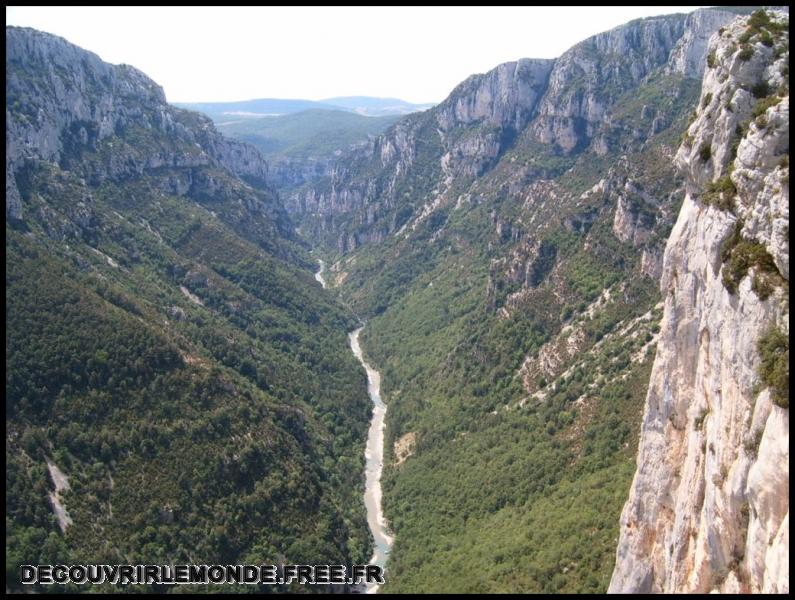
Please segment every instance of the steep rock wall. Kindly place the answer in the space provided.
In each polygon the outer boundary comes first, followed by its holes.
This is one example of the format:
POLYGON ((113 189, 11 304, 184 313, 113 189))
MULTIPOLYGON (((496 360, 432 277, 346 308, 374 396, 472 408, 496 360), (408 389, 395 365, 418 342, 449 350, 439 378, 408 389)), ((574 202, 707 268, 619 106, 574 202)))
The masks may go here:
MULTIPOLYGON (((21 205, 16 176, 27 160, 41 160, 60 163, 82 156, 83 151, 95 151, 101 142, 137 129, 160 135, 166 141, 145 154, 116 151, 98 166, 86 170, 89 178, 98 181, 109 178, 125 177, 165 167, 175 167, 185 170, 186 179, 193 179, 195 175, 191 170, 197 167, 217 167, 227 169, 266 192, 259 208, 281 222, 287 220, 282 207, 266 183, 268 166, 253 146, 223 137, 207 117, 168 105, 161 87, 135 68, 127 65, 109 65, 94 54, 80 49, 61 38, 26 28, 8 27, 6 33, 7 72, 6 85, 6 215, 13 219, 20 217, 21 205)), ((190 183, 174 186, 175 193, 185 193, 190 183)))
MULTIPOLYGON (((326 176, 292 193, 286 202, 287 208, 304 226, 346 253, 369 241, 379 241, 398 231, 410 220, 422 219, 454 196, 446 193, 453 188, 461 190, 496 166, 504 153, 518 144, 526 144, 534 154, 541 152, 570 155, 591 150, 602 156, 616 150, 614 137, 621 118, 612 113, 618 99, 660 71, 690 78, 702 76, 707 37, 734 16, 722 10, 701 9, 690 15, 673 15, 637 20, 585 40, 554 60, 523 59, 503 64, 484 74, 474 75, 458 85, 444 102, 429 110, 403 119, 370 143, 342 155, 326 176)), ((667 126, 660 115, 647 133, 638 131, 638 137, 651 136, 667 126)))
POLYGON ((784 13, 776 14, 772 22, 755 27, 749 17, 738 19, 711 38, 699 109, 676 158, 687 179, 687 195, 665 251, 661 287, 665 303, 660 339, 649 386, 638 456, 638 467, 622 517, 616 565, 609 592, 788 592, 788 555, 789 411, 761 379, 759 340, 775 326, 788 335, 788 241, 789 151, 788 30, 784 13))

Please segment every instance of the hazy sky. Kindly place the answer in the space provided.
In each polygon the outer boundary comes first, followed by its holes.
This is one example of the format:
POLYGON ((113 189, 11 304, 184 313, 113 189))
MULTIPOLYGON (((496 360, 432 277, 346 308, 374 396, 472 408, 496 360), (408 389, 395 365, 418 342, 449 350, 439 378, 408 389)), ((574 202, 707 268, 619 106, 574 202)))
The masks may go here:
POLYGON ((697 7, 657 7, 156 7, 6 7, 6 24, 27 26, 59 35, 71 42, 98 54, 105 62, 132 64, 162 85, 170 102, 225 101, 270 97, 318 100, 335 96, 360 95, 395 97, 414 102, 438 102, 445 98, 454 86, 471 74, 486 72, 500 63, 524 57, 554 58, 581 40, 636 18, 676 12, 689 12, 697 7))

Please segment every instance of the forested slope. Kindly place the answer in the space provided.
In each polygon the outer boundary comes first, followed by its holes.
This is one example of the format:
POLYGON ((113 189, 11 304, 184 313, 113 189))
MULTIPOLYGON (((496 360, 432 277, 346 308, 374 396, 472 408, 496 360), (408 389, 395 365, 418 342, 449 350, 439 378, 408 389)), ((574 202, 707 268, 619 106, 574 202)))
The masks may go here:
POLYGON ((221 137, 206 117, 168 106, 159 86, 131 67, 110 65, 59 38, 33 30, 9 27, 6 31, 7 68, 6 199, 6 511, 7 587, 17 589, 20 564, 87 563, 347 563, 367 560, 370 545, 363 504, 363 452, 369 409, 364 374, 347 349, 346 333, 356 322, 312 279, 310 255, 265 179, 267 167, 254 149, 221 137), (57 521, 54 506, 65 510, 57 521))

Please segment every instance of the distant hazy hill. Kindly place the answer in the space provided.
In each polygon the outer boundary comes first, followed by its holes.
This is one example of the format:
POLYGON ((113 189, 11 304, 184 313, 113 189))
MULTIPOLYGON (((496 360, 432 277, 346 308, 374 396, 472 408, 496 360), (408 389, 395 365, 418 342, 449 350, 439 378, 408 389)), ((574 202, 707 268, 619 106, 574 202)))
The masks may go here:
POLYGON ((286 192, 326 174, 331 160, 341 151, 346 151, 354 144, 366 141, 369 136, 378 136, 403 116, 433 106, 411 104, 398 99, 357 96, 334 98, 322 101, 267 99, 253 100, 244 102, 176 104, 181 107, 199 111, 212 118, 219 130, 230 137, 246 141, 257 147, 270 164, 271 183, 281 191, 286 192))
POLYGON ((345 149, 354 142, 364 139, 369 135, 379 135, 400 117, 396 115, 369 117, 340 110, 313 109, 276 117, 253 119, 240 119, 216 123, 220 131, 232 137, 247 141, 256 146, 264 154, 269 157, 276 155, 303 156, 314 156, 331 153, 339 149, 345 149))
POLYGON ((215 121, 230 120, 234 118, 256 118, 266 116, 275 116, 295 113, 310 109, 322 109, 335 110, 339 107, 324 103, 306 100, 286 99, 256 99, 245 101, 209 103, 174 103, 175 106, 205 113, 215 121))
POLYGON ((363 96, 353 96, 349 97, 336 97, 323 100, 322 102, 329 104, 364 115, 371 116, 396 115, 402 115, 430 108, 435 105, 433 103, 419 104, 412 104, 399 99, 391 98, 378 98, 363 96))
POLYGON ((429 108, 434 104, 412 104, 399 99, 361 96, 331 98, 320 101, 293 99, 274 99, 270 98, 231 102, 201 103, 175 103, 176 106, 202 112, 208 115, 216 121, 231 117, 246 118, 291 114, 310 109, 343 110, 369 116, 402 115, 429 108))

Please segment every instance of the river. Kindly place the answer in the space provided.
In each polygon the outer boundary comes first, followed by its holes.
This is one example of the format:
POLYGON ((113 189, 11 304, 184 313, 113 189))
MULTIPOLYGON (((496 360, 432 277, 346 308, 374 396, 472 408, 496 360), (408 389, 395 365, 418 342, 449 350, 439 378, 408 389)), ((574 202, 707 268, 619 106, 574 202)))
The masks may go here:
MULTIPOLYGON (((364 361, 358 337, 364 327, 360 327, 349 334, 351 350, 366 370, 368 383, 368 393, 374 405, 365 452, 366 464, 365 468, 366 484, 364 497, 367 514, 367 520, 374 539, 374 551, 369 563, 385 568, 393 538, 388 532, 388 526, 382 511, 381 501, 382 497, 381 478, 383 463, 384 429, 387 406, 382 401, 380 395, 380 374, 364 361)), ((374 584, 367 586, 367 593, 375 593, 380 586, 374 584)))
POLYGON ((326 286, 326 282, 323 276, 323 273, 325 269, 325 265, 323 260, 318 259, 319 265, 319 270, 315 274, 315 278, 321 285, 325 290, 326 286))
MULTIPOLYGON (((365 491, 364 498, 368 524, 374 539, 373 555, 368 563, 384 568, 394 539, 389 532, 388 525, 382 511, 381 502, 382 498, 381 479, 383 464, 384 432, 385 418, 387 407, 380 398, 380 373, 365 362, 359 340, 360 333, 365 328, 363 326, 349 333, 350 346, 353 353, 365 369, 368 383, 367 387, 369 396, 373 404, 373 412, 370 424, 365 451, 365 491)), ((319 259, 320 270, 314 276, 325 289, 326 283, 323 277, 324 263, 319 259)), ((368 584, 364 590, 368 593, 376 593, 381 586, 375 584, 368 584)))

